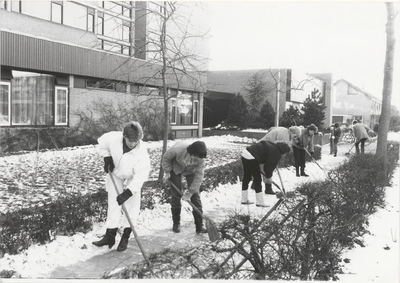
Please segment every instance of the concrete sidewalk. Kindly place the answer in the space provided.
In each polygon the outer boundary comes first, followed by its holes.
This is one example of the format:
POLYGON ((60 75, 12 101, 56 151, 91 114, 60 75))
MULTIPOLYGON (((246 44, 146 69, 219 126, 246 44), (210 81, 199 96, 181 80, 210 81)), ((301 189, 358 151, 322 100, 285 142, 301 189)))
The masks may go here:
MULTIPOLYGON (((78 262, 72 265, 64 267, 58 267, 51 272, 49 279, 100 279, 121 269, 144 260, 144 258, 132 233, 127 250, 120 252, 116 250, 119 238, 110 251, 93 257, 85 261, 78 262)), ((175 233, 170 230, 161 231, 156 235, 139 236, 141 244, 147 257, 152 253, 159 252, 166 248, 180 248, 188 246, 196 246, 208 241, 208 234, 204 234, 196 235, 194 225, 181 227, 181 233, 175 233)))

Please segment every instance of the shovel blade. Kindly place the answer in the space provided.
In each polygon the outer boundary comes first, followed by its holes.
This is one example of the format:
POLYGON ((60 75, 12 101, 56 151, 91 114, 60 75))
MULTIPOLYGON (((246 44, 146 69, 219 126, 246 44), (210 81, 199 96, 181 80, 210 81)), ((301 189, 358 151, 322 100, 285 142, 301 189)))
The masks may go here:
POLYGON ((209 240, 212 242, 216 241, 220 238, 220 234, 219 233, 216 225, 211 219, 207 219, 206 222, 206 226, 209 237, 209 240))

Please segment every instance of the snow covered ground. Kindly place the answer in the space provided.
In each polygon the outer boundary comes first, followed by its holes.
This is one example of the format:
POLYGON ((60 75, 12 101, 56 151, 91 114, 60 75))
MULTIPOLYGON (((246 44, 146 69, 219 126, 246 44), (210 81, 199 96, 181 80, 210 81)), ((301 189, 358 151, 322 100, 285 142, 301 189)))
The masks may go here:
MULTIPOLYGON (((338 276, 341 282, 398 282, 399 276, 399 169, 398 166, 392 180, 394 185, 387 188, 387 206, 371 217, 369 229, 372 235, 365 235, 365 247, 358 247, 345 253, 343 258, 347 258, 350 262, 344 265, 344 274, 338 276)), ((71 237, 59 236, 51 243, 44 245, 34 245, 20 255, 10 255, 6 254, 0 260, 0 270, 15 270, 19 278, 48 278, 53 269, 59 266, 66 266, 109 251, 108 247, 97 248, 90 243, 105 233, 104 223, 95 223, 92 231, 86 234, 77 234, 71 237)), ((213 219, 217 222, 223 220, 223 215, 227 215, 231 212, 244 210, 256 216, 265 214, 265 208, 258 208, 254 206, 244 206, 240 204, 240 184, 221 185, 214 191, 209 193, 203 192, 202 199, 205 214, 211 211, 223 211, 220 219, 213 219)), ((339 153, 337 157, 330 156, 328 146, 324 146, 322 152, 322 159, 318 161, 318 165, 314 163, 307 163, 306 172, 311 176, 307 178, 295 178, 294 168, 280 169, 280 174, 283 180, 284 187, 288 191, 292 190, 303 182, 325 178, 326 171, 330 170, 345 160, 348 148, 339 148, 339 153), (320 165, 324 171, 319 168, 320 165)), ((139 235, 144 236, 157 233, 161 230, 171 228, 170 204, 163 204, 152 210, 145 210, 140 213, 136 229, 139 235)), ((235 140, 231 135, 222 137, 207 137, 201 139, 210 147, 229 146, 229 142, 235 140)), ((186 211, 182 212, 182 229, 193 229, 192 216, 189 206, 183 205, 186 211)), ((400 141, 400 133, 389 133, 389 140, 400 141)), ((272 206, 276 201, 275 196, 265 196, 266 203, 272 206)), ((249 193, 249 199, 255 201, 255 193, 249 193)), ((149 143, 150 147, 161 146, 161 143, 149 143)), ((274 182, 280 183, 277 174, 273 175, 274 182)))

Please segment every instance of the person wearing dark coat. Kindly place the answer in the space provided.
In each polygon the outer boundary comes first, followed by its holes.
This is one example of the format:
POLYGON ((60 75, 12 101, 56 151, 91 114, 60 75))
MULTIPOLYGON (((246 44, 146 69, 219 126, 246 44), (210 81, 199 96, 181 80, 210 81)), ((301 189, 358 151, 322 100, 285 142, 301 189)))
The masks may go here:
POLYGON ((331 142, 333 143, 333 152, 335 158, 337 155, 337 144, 338 144, 341 133, 341 131, 340 127, 338 123, 335 123, 334 125, 333 134, 331 138, 331 142))
MULTIPOLYGON (((262 182, 259 164, 264 164, 264 171, 267 179, 271 179, 273 173, 282 155, 286 153, 290 152, 290 146, 285 142, 279 142, 275 143, 263 140, 247 147, 242 152, 241 157, 244 174, 242 182, 242 204, 252 204, 248 198, 248 186, 253 177, 254 188, 256 193, 256 206, 261 207, 265 207, 264 199, 262 191, 262 182)), ((269 182, 270 186, 273 182, 269 182)))

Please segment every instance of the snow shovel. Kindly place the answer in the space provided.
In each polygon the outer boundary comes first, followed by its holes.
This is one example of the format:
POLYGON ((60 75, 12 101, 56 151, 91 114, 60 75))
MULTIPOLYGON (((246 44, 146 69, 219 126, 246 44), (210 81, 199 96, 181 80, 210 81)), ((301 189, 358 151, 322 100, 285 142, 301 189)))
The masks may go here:
MULTIPOLYGON (((197 213, 201 215, 201 216, 206 222, 206 226, 209 238, 211 242, 213 242, 219 239, 220 237, 216 224, 209 218, 204 215, 190 200, 187 200, 187 201, 197 213)), ((175 184, 170 180, 169 181, 169 182, 174 189, 182 196, 183 195, 179 188, 177 188, 175 184)))
MULTIPOLYGON (((151 265, 149 260, 146 254, 145 253, 140 240, 133 225, 132 221, 129 215, 124 203, 121 205, 125 215, 129 223, 133 233, 136 241, 146 262, 148 265, 149 266, 151 265)), ((118 196, 120 193, 114 179, 113 175, 114 174, 109 171, 109 175, 111 179, 117 194, 118 196)))

